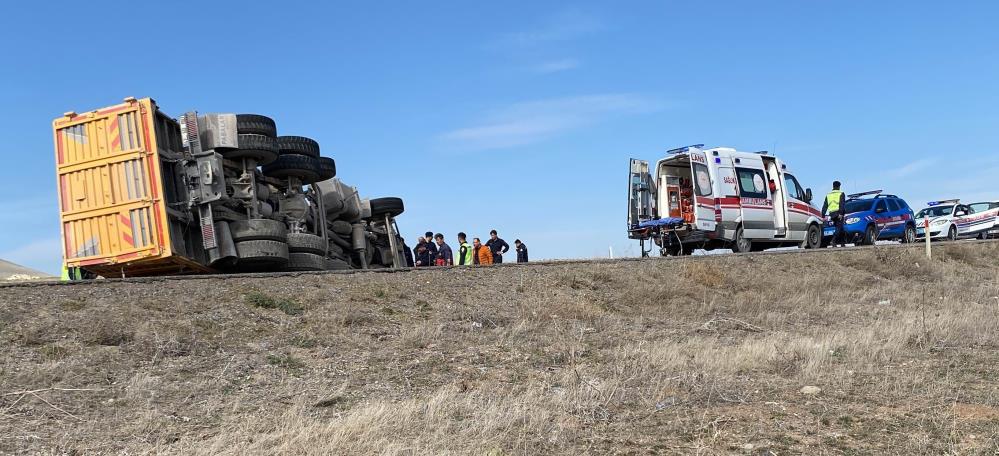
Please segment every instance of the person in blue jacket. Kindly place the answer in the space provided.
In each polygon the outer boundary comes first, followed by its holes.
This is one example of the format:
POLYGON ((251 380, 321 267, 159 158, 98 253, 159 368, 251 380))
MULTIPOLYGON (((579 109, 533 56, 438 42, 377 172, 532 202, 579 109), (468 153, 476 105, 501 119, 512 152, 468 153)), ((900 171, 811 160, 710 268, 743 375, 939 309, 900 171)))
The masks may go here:
POLYGON ((435 265, 440 266, 451 266, 454 264, 453 259, 453 252, 449 245, 445 242, 443 234, 439 233, 434 236, 438 249, 438 253, 435 265))

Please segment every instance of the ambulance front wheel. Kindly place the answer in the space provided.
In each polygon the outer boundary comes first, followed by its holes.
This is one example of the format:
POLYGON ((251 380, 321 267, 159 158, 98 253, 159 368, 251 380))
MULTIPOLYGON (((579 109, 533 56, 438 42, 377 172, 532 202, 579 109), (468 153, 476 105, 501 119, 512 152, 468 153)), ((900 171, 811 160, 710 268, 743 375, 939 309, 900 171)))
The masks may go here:
POLYGON ((818 225, 814 224, 810 224, 808 228, 805 241, 802 243, 801 247, 807 249, 816 249, 821 247, 823 235, 821 230, 818 225))

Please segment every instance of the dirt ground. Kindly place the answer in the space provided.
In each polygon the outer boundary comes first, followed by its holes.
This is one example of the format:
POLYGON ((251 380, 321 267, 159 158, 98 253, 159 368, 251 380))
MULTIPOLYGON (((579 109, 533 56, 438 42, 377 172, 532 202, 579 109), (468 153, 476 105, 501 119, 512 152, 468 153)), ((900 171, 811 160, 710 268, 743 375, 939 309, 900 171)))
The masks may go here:
POLYGON ((19 454, 631 454, 997 454, 999 442, 999 243, 938 246, 931 262, 918 249, 890 248, 788 255, 737 256, 427 270, 399 273, 327 274, 269 278, 250 277, 0 288, 0 452, 19 454))

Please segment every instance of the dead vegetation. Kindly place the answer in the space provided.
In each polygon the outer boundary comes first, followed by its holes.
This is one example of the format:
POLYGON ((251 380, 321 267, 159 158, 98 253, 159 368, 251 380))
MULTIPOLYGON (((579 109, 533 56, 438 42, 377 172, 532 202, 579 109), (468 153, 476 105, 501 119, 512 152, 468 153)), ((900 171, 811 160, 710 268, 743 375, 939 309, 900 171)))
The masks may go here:
POLYGON ((655 454, 994 454, 999 448, 999 245, 957 243, 936 248, 934 261, 926 261, 918 249, 880 249, 812 255, 697 258, 674 261, 634 261, 333 276, 0 289, 0 340, 7 348, 0 363, 0 453, 347 454, 655 454))

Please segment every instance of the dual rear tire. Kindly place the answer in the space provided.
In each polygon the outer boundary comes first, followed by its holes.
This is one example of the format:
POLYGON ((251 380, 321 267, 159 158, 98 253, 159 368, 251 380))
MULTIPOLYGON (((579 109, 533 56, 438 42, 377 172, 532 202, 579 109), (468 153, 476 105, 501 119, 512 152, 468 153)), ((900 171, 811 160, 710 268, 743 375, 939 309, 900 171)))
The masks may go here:
POLYGON ((288 235, 285 225, 279 221, 267 219, 236 220, 228 225, 236 248, 239 268, 250 270, 264 270, 281 268, 289 262, 289 247, 286 240, 288 235))

